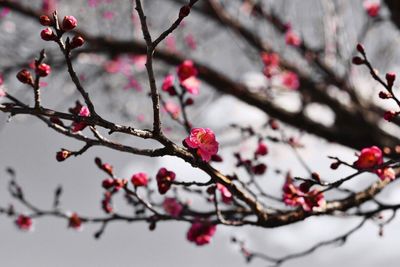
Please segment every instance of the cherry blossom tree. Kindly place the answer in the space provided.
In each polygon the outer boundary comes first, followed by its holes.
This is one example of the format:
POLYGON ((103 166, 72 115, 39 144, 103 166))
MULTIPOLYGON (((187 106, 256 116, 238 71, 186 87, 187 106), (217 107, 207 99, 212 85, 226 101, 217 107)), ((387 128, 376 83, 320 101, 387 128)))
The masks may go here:
POLYGON ((76 212, 68 212, 60 207, 63 190, 61 186, 55 190, 52 209, 41 208, 31 201, 18 181, 18 162, 8 168, 10 204, 0 205, 0 213, 7 217, 22 231, 28 231, 44 217, 65 220, 69 228, 79 230, 86 224, 96 224, 100 227, 93 235, 99 239, 110 224, 117 221, 146 223, 151 232, 159 224, 168 221, 187 224, 186 239, 194 245, 204 246, 210 243, 220 227, 247 227, 276 228, 323 216, 339 218, 358 218, 359 223, 348 231, 304 249, 284 256, 272 255, 248 246, 247 241, 232 235, 231 242, 248 262, 256 258, 277 266, 312 253, 322 247, 344 242, 368 222, 375 222, 381 235, 385 225, 393 221, 400 204, 387 202, 378 197, 383 189, 388 188, 397 181, 399 164, 399 139, 395 133, 400 124, 400 101, 397 95, 396 73, 379 53, 380 49, 388 50, 400 26, 395 1, 310 1, 318 10, 316 18, 293 17, 286 11, 291 8, 298 14, 311 4, 245 0, 233 1, 213 0, 127 1, 123 4, 108 0, 70 1, 15 1, 1 0, 1 26, 8 35, 25 35, 2 43, 5 55, 8 50, 25 51, 14 55, 10 54, 1 66, 0 111, 11 118, 27 115, 30 120, 40 120, 56 134, 78 141, 80 149, 63 148, 54 152, 55 164, 61 164, 96 147, 140 156, 149 161, 159 157, 176 158, 176 167, 187 165, 207 176, 206 180, 178 176, 176 170, 166 166, 157 169, 139 170, 122 179, 111 158, 95 157, 90 168, 98 168, 99 175, 108 176, 98 185, 104 192, 98 199, 103 215, 94 217, 76 212), (229 95, 239 103, 255 108, 266 117, 261 125, 254 123, 250 113, 245 124, 229 114, 229 107, 219 107, 225 118, 213 129, 202 114, 212 106, 221 105, 218 99, 229 95), (321 161, 331 169, 329 176, 320 174, 316 165, 306 160, 303 152, 317 147, 308 147, 303 138, 313 138, 315 143, 328 141, 355 150, 355 155, 327 155, 321 150, 321 161), (285 146, 306 174, 298 174, 275 160, 271 153, 285 146), (349 188, 351 182, 366 175, 374 178, 367 187, 349 188), (122 195, 127 206, 133 208, 133 213, 126 214, 114 205, 114 199, 122 195), (49 92, 58 90, 62 104, 51 103, 46 96, 49 92), (382 33, 391 40, 377 45, 373 40, 382 33), (73 91, 64 96, 60 89, 66 83, 74 87, 73 91), (357 11, 357 19, 349 17, 345 10, 350 6, 357 11), (272 175, 280 185, 271 192, 269 180, 272 175), (27 26, 19 33, 15 23, 23 23, 27 26), (133 97, 136 106, 128 105, 128 97, 133 97), (23 207, 27 213, 15 207, 15 203, 23 207), (21 49, 20 45, 30 44, 27 49, 21 49), (164 4, 171 10, 164 13, 164 4), (96 10, 91 16, 87 10, 96 10), (349 19, 358 22, 349 25, 349 19), (390 23, 393 29, 385 31, 390 23))

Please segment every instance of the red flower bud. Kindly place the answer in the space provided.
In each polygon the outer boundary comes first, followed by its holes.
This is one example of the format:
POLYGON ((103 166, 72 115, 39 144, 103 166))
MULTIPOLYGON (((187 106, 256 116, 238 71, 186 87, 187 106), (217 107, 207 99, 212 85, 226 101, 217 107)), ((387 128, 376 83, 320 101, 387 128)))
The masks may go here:
POLYGON ((71 49, 73 49, 79 47, 83 45, 85 41, 84 41, 83 37, 77 35, 75 36, 74 36, 70 44, 71 49))
POLYGON ((361 44, 357 44, 356 48, 358 52, 364 55, 365 55, 365 50, 363 45, 361 44))
POLYGON ((189 15, 190 13, 190 6, 186 5, 184 6, 180 9, 179 16, 181 18, 183 18, 189 15))
POLYGON ((18 80, 22 83, 27 84, 33 84, 33 79, 31 73, 26 69, 22 69, 21 72, 20 70, 16 76, 18 80))
POLYGON ((42 77, 45 77, 49 75, 51 71, 51 67, 48 65, 44 63, 42 63, 38 65, 35 71, 36 71, 36 74, 42 77))
POLYGON ((382 99, 388 99, 392 97, 392 95, 390 93, 382 91, 379 92, 379 97, 382 99))
POLYGON ((64 149, 60 150, 62 151, 57 152, 56 157, 57 161, 59 161, 60 162, 65 160, 72 155, 72 152, 68 150, 64 149))
POLYGON ((354 58, 353 56, 352 63, 355 65, 360 65, 365 64, 365 59, 364 61, 361 57, 355 56, 354 58))
POLYGON ((105 189, 110 189, 112 186, 113 188, 114 182, 115 181, 111 178, 108 178, 102 181, 102 187, 105 189))
POLYGON ((189 98, 185 101, 185 105, 188 106, 192 105, 194 102, 195 101, 191 98, 189 98))
POLYGON ((335 170, 340 166, 340 162, 336 161, 338 162, 335 162, 331 163, 330 168, 334 170, 335 170))
POLYGON ((39 19, 41 25, 46 26, 51 26, 52 24, 52 22, 50 18, 46 15, 41 15, 39 19))
POLYGON ((62 29, 65 31, 69 31, 73 29, 77 26, 77 21, 75 17, 71 16, 65 16, 62 23, 62 29))
POLYGON ((383 118, 388 121, 390 122, 391 121, 398 115, 398 113, 394 111, 386 111, 384 114, 383 118))
POLYGON ((396 78, 396 74, 392 72, 386 74, 386 79, 389 87, 392 87, 394 82, 396 78))
POLYGON ((51 41, 55 40, 56 37, 54 33, 50 28, 47 28, 41 31, 41 38, 46 41, 51 41))

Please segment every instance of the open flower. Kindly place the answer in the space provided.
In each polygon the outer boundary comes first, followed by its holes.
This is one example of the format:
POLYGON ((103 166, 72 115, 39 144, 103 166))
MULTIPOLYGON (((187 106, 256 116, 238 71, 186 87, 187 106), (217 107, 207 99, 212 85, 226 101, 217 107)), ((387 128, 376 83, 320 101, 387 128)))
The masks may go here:
POLYGON ((219 145, 215 138, 213 131, 208 128, 193 128, 189 136, 184 140, 187 146, 194 149, 197 149, 197 154, 201 157, 203 161, 208 162, 213 155, 217 154, 219 145))
POLYGON ((160 194, 164 194, 170 189, 171 185, 171 184, 175 179, 176 176, 174 172, 170 171, 169 171, 165 168, 161 168, 158 172, 156 176, 157 183, 158 187, 158 190, 160 194))
POLYGON ((216 230, 216 226, 212 224, 205 222, 204 223, 200 222, 194 222, 191 226, 187 234, 187 238, 190 242, 194 242, 195 244, 199 246, 204 245, 210 243, 212 236, 215 234, 216 230))
POLYGON ((20 215, 19 215, 15 221, 15 223, 19 229, 24 231, 28 231, 32 229, 33 222, 31 217, 22 214, 20 215))
POLYGON ((183 208, 182 204, 178 202, 175 198, 168 198, 167 196, 163 202, 163 207, 166 213, 174 217, 176 217, 180 216, 181 212, 182 212, 183 208))
POLYGON ((381 149, 375 146, 370 147, 362 149, 357 161, 354 162, 354 166, 360 169, 369 169, 377 166, 383 163, 383 154, 381 149))
POLYGON ((233 196, 231 192, 223 185, 219 183, 217 183, 217 188, 220 192, 222 197, 222 201, 226 204, 230 204, 232 202, 233 196))
POLYGON ((299 88, 300 84, 298 76, 296 73, 289 71, 287 71, 282 74, 281 78, 283 86, 284 86, 289 89, 296 90, 299 88))
POLYGON ((178 66, 177 72, 179 79, 179 80, 181 83, 185 80, 191 77, 196 76, 198 72, 194 65, 193 61, 189 60, 185 60, 182 64, 178 66))

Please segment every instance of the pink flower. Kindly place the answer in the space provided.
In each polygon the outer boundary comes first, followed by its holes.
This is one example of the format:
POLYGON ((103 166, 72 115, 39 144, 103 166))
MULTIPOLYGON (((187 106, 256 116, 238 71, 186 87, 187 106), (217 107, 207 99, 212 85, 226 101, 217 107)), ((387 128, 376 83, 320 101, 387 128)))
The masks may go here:
POLYGON ((376 172, 380 179, 383 181, 387 179, 391 181, 395 179, 396 178, 396 174, 393 168, 384 168, 382 169, 378 169, 376 172))
POLYGON ((8 94, 3 90, 5 89, 0 88, 0 98, 4 97, 8 94))
POLYGON ((163 202, 163 207, 166 213, 172 216, 173 217, 179 217, 183 209, 183 206, 174 198, 165 198, 165 199, 163 202))
POLYGON ((43 0, 42 5, 42 12, 46 14, 50 14, 56 10, 57 8, 57 0, 43 0))
POLYGON ((297 206, 301 206, 304 211, 312 211, 316 207, 323 207, 326 202, 323 194, 319 190, 315 189, 307 193, 303 192, 300 188, 294 185, 291 178, 287 178, 287 179, 283 187, 283 200, 286 205, 297 207, 297 206))
POLYGON ((170 92, 171 90, 171 88, 175 91, 173 88, 174 86, 175 77, 171 74, 168 74, 164 79, 162 85, 162 90, 166 92, 170 92))
POLYGON ((265 143, 261 142, 259 142, 257 149, 254 154, 255 154, 255 157, 259 156, 263 156, 268 154, 268 148, 265 143))
POLYGON ((73 29, 77 26, 77 19, 73 16, 65 16, 62 23, 62 29, 65 31, 69 31, 73 29))
POLYGON ((212 236, 215 234, 216 230, 216 226, 212 224, 208 223, 194 222, 187 233, 187 238, 190 242, 194 242, 195 244, 199 246, 204 245, 210 243, 212 236))
POLYGON ((142 88, 140 84, 136 79, 137 78, 133 77, 134 76, 128 78, 128 82, 124 87, 123 89, 126 90, 130 89, 134 89, 139 92, 143 91, 142 90, 142 88))
MULTIPOLYGON (((82 130, 87 126, 86 122, 80 121, 82 122, 73 122, 72 126, 72 130, 73 132, 77 132, 82 130)), ((80 110, 78 115, 82 117, 88 117, 90 116, 90 112, 88 108, 86 106, 82 106, 80 110)))
POLYGON ((261 54, 261 58, 263 62, 266 67, 271 67, 275 68, 279 66, 280 60, 280 58, 278 54, 276 53, 272 53, 262 52, 261 54))
POLYGON ((19 217, 15 220, 15 223, 19 229, 24 231, 28 231, 32 229, 33 222, 31 217, 20 214, 22 215, 17 216, 19 217))
POLYGON ((11 9, 7 7, 5 7, 1 9, 0 14, 0 18, 3 18, 8 15, 11 11, 11 9))
POLYGON ((188 92, 194 95, 198 95, 199 91, 200 82, 197 78, 193 76, 193 77, 188 78, 181 82, 181 84, 186 90, 188 92))
POLYGON ((364 4, 364 8, 369 16, 371 17, 375 17, 379 15, 380 7, 380 3, 375 1, 365 1, 364 4))
POLYGON ((286 32, 285 36, 285 40, 287 45, 295 46, 296 47, 300 46, 302 41, 301 40, 299 36, 293 31, 290 29, 286 32))
POLYGON ((69 218, 68 226, 71 228, 75 229, 76 230, 80 230, 82 225, 82 221, 80 217, 79 217, 77 213, 72 213, 70 217, 69 218))
POLYGON ((110 11, 107 11, 103 12, 103 18, 107 20, 112 20, 114 17, 114 12, 110 11))
POLYGON ((42 63, 35 69, 36 74, 37 74, 41 77, 45 77, 49 75, 51 72, 51 68, 48 64, 42 63))
POLYGON ((167 101, 164 106, 165 110, 174 118, 178 118, 180 114, 180 107, 178 105, 171 101, 167 101))
POLYGON ((293 90, 297 90, 299 88, 300 84, 298 76, 296 73, 289 71, 287 71, 283 73, 281 77, 282 81, 282 84, 286 87, 293 90))
POLYGON ((134 174, 131 179, 132 184, 136 187, 145 186, 147 186, 148 182, 148 177, 146 173, 140 172, 135 174, 134 174))
POLYGON ((217 188, 220 192, 222 197, 222 201, 226 204, 230 204, 232 202, 233 196, 231 192, 223 185, 219 183, 217 183, 217 188))
POLYGON ((160 194, 165 194, 170 188, 172 183, 175 179, 176 176, 174 172, 170 171, 169 171, 165 168, 161 168, 158 172, 156 176, 157 183, 158 187, 158 190, 160 194))
POLYGON ((188 34, 185 38, 185 41, 188 47, 193 50, 196 50, 197 46, 196 40, 195 39, 193 35, 192 34, 188 34))
POLYGON ((89 7, 95 8, 95 6, 96 8, 98 4, 99 5, 101 1, 99 0, 88 0, 88 3, 89 7))
POLYGON ((177 71, 178 76, 181 83, 185 80, 191 77, 196 76, 197 76, 197 70, 194 65, 193 61, 189 60, 185 60, 182 64, 178 66, 177 71))
POLYGON ((187 146, 194 149, 197 149, 197 154, 201 157, 203 161, 208 162, 211 158, 211 156, 217 154, 219 145, 215 138, 213 131, 208 128, 193 128, 189 136, 184 140, 187 146))
POLYGON ((175 52, 177 50, 176 45, 176 41, 174 36, 170 35, 166 37, 165 42, 167 49, 170 52, 175 52))
POLYGON ((358 159, 354 162, 354 166, 360 169, 369 169, 377 166, 383 163, 383 154, 380 148, 376 147, 377 146, 373 146, 371 147, 362 149, 358 159))

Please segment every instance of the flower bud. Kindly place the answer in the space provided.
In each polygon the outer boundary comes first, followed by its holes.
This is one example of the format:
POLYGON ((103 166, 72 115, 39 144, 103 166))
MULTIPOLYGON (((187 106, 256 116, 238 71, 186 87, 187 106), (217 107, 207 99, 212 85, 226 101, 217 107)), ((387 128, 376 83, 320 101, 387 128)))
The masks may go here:
POLYGON ((31 73, 26 69, 22 69, 16 76, 18 80, 22 83, 27 84, 33 84, 33 79, 31 73))
POLYGON ((74 36, 70 44, 71 49, 73 49, 79 47, 83 45, 85 41, 84 41, 83 37, 82 37, 78 35, 74 36))
POLYGON ((189 15, 190 13, 190 6, 186 5, 184 6, 180 9, 179 16, 181 18, 183 18, 189 15))
POLYGON ((396 78, 396 74, 392 72, 390 72, 386 74, 386 79, 389 87, 392 87, 396 78))
POLYGON ((360 65, 365 64, 365 59, 364 61, 361 57, 355 56, 354 58, 353 56, 352 63, 355 65, 360 65))
POLYGON ((52 24, 52 22, 50 18, 46 15, 41 15, 39 19, 41 25, 46 26, 51 26, 52 24))
POLYGON ((386 111, 384 114, 383 118, 388 121, 390 122, 391 121, 398 115, 398 113, 394 111, 386 111))
POLYGON ((47 28, 41 31, 41 38, 46 41, 51 41, 55 40, 56 37, 54 33, 50 28, 47 28))
POLYGON ((65 16, 62 23, 62 29, 65 31, 69 31, 73 29, 77 26, 77 21, 75 17, 71 16, 65 16))
POLYGON ((65 160, 72 155, 71 151, 64 149, 60 150, 62 151, 57 152, 56 157, 57 161, 59 161, 60 162, 65 160))
POLYGON ((108 189, 114 186, 114 180, 112 178, 108 178, 102 181, 102 186, 104 189, 108 189))
POLYGON ((360 44, 357 44, 356 48, 358 52, 364 55, 365 55, 365 50, 363 45, 359 43, 360 44))
POLYGON ((49 75, 51 71, 51 67, 48 65, 44 63, 42 63, 38 65, 35 71, 37 72, 35 73, 41 77, 45 77, 49 75))
POLYGON ((392 95, 390 93, 382 91, 379 92, 379 97, 382 99, 388 99, 392 97, 392 95))

